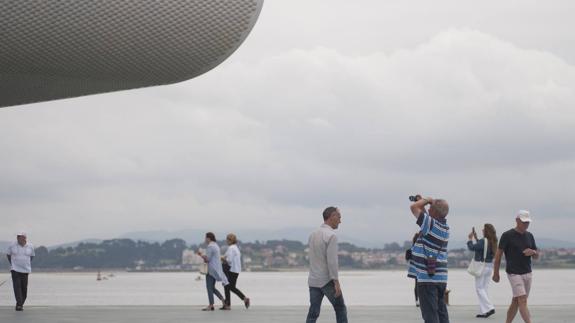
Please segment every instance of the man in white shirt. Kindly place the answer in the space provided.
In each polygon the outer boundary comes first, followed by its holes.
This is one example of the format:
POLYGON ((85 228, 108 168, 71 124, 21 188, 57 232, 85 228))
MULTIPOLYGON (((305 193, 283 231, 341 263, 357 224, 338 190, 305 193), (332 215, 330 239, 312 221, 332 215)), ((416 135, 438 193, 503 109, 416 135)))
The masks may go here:
POLYGON ((28 276, 31 271, 31 262, 35 255, 33 244, 27 242, 27 236, 25 232, 21 232, 17 234, 17 242, 12 243, 7 250, 7 258, 11 266, 11 274, 13 283, 13 287, 16 300, 16 304, 15 311, 22 311, 27 295, 28 276))
POLYGON ((324 295, 329 300, 335 310, 337 323, 347 323, 347 311, 341 289, 338 276, 338 241, 335 232, 341 222, 341 215, 339 211, 336 207, 329 207, 324 210, 323 215, 324 223, 315 231, 309 236, 309 253, 310 269, 308 281, 310 296, 310 306, 307 318, 306 323, 315 323, 319 316, 322 302, 324 295))

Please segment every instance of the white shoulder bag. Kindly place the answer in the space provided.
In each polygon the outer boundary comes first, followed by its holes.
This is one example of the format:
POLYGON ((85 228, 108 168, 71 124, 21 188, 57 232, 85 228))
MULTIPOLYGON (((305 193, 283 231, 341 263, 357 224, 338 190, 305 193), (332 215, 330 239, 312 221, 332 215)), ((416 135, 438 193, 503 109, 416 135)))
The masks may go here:
POLYGON ((208 264, 206 263, 202 263, 199 268, 199 274, 203 275, 207 275, 208 273, 208 264))
POLYGON ((485 237, 484 240, 484 248, 483 261, 476 261, 474 256, 472 259, 469 265, 467 270, 469 274, 476 277, 480 277, 483 271, 485 266, 485 262, 488 248, 488 241, 485 237))

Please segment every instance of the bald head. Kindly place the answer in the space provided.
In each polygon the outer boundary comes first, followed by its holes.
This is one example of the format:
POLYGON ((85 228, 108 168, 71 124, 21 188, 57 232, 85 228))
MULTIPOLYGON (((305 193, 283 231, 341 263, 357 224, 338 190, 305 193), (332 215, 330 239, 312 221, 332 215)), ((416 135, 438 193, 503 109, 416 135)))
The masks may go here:
POLYGON ((446 200, 440 199, 435 199, 431 205, 430 208, 430 215, 435 218, 445 218, 449 212, 449 206, 446 200))

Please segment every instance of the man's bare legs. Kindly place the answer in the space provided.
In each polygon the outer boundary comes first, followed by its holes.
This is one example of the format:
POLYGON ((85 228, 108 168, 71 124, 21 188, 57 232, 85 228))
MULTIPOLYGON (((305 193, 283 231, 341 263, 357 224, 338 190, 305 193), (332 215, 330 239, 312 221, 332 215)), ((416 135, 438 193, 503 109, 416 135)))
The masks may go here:
POLYGON ((507 316, 506 323, 511 323, 515 317, 518 311, 519 311, 522 318, 525 323, 531 323, 530 314, 527 305, 527 295, 516 297, 512 299, 512 302, 507 312, 507 316))
POLYGON ((511 304, 508 309, 506 323, 512 323, 512 322, 516 315, 518 311, 518 303, 517 298, 512 298, 512 300, 511 304))
POLYGON ((521 296, 517 297, 519 310, 520 314, 523 319, 524 323, 531 323, 530 313, 527 306, 527 295, 523 295, 525 296, 521 296))

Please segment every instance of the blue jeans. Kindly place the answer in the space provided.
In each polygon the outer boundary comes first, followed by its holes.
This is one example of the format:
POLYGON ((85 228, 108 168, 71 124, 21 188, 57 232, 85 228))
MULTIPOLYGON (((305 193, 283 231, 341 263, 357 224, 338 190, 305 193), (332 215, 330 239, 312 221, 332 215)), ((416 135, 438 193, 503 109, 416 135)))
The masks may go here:
POLYGON ((421 313, 425 323, 449 323, 447 307, 444 300, 444 296, 446 288, 446 284, 438 284, 418 283, 417 288, 420 304, 421 313))
POLYGON ((214 293, 220 300, 224 299, 221 293, 217 290, 215 286, 216 282, 216 279, 209 274, 207 274, 206 277, 206 285, 208 296, 210 306, 214 304, 214 293))
POLYGON ((309 287, 310 297, 310 306, 306 321, 306 323, 315 323, 318 318, 320 314, 321 304, 324 296, 326 296, 334 308, 336 315, 336 323, 347 323, 347 312, 343 296, 335 297, 335 285, 333 281, 331 281, 324 286, 320 288, 314 287, 309 287))

